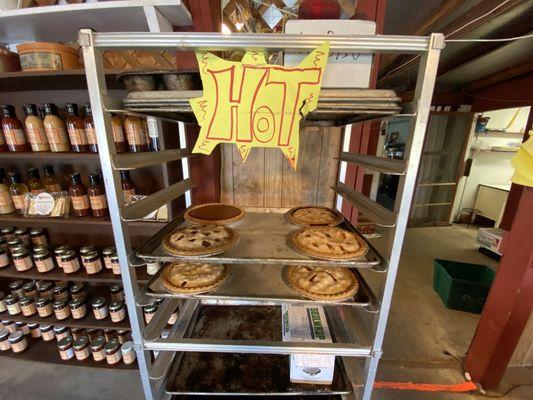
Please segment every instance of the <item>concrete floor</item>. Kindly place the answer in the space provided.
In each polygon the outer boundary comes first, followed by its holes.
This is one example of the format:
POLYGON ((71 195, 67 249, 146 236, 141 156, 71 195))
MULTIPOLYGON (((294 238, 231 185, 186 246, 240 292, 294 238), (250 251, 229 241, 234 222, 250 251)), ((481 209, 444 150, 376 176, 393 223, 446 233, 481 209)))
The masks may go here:
MULTIPOLYGON (((464 382, 459 363, 442 353, 446 350, 460 357, 464 355, 472 338, 479 316, 473 314, 446 309, 432 288, 433 258, 444 258, 489 265, 495 268, 497 263, 477 252, 474 240, 476 230, 458 226, 440 228, 415 228, 408 231, 394 295, 384 347, 384 354, 378 373, 378 380, 448 384, 464 382)), ((136 372, 103 370, 80 367, 68 367, 36 363, 0 358, 0 399, 79 400, 133 400, 142 398, 140 382, 136 372)), ((455 394, 408 392, 376 389, 373 398, 377 400, 431 400, 454 399, 467 400, 481 397, 465 394, 455 394)), ((501 387, 502 392, 515 383, 533 382, 533 369, 520 368, 509 371, 501 387)), ((503 399, 533 399, 533 386, 519 388, 503 399)), ((364 274, 371 279, 372 274, 364 274)))

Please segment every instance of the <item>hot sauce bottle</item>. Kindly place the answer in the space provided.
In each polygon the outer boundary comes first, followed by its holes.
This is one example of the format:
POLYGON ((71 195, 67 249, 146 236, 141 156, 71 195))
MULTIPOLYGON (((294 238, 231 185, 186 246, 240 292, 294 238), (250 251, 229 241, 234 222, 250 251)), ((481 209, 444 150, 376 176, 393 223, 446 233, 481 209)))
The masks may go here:
POLYGON ((72 152, 89 152, 89 146, 87 137, 85 127, 84 121, 79 117, 77 104, 72 103, 66 103, 66 109, 68 113, 68 116, 66 120, 66 124, 71 146, 72 152))
POLYGON ((29 178, 30 178, 28 182, 29 191, 34 194, 38 194, 45 191, 45 188, 40 178, 39 170, 35 168, 31 168, 28 170, 29 178))
POLYGON ((85 118, 84 121, 85 129, 90 149, 91 152, 96 153, 98 152, 97 138, 96 133, 94 122, 92 116, 92 112, 90 103, 84 103, 85 118))
POLYGON ((8 151, 13 152, 22 152, 29 151, 30 149, 26 140, 22 124, 16 115, 14 107, 11 105, 5 105, 3 108, 3 112, 2 127, 7 145, 8 151))
POLYGON ((91 210, 89 198, 87 194, 87 190, 81 181, 81 176, 77 172, 70 175, 71 183, 69 189, 69 193, 71 197, 73 208, 74 214, 79 217, 91 215, 91 210))
POLYGON ((43 183, 47 192, 59 192, 62 190, 61 185, 56 177, 54 173, 54 170, 52 165, 46 165, 43 167, 44 173, 43 183))
POLYGON ((111 114, 111 119, 113 135, 114 140, 115 144, 116 152, 119 153, 127 152, 128 150, 121 119, 120 117, 114 114, 111 114))
POLYGON ((5 140, 5 136, 3 130, 1 122, 0 125, 0 152, 7 152, 8 150, 7 145, 5 140))
POLYGON ((143 124, 140 118, 132 115, 127 115, 124 121, 124 129, 130 152, 140 152, 144 151, 144 133, 143 124))
POLYGON ((37 112, 37 108, 35 104, 24 104, 23 108, 26 117, 24 122, 26 133, 27 138, 30 144, 32 151, 37 152, 43 152, 50 151, 50 148, 46 134, 43 121, 37 112))
POLYGON ((136 190, 134 185, 130 178, 129 171, 127 170, 122 170, 120 171, 121 177, 121 185, 123 192, 123 199, 125 204, 129 204, 133 201, 133 197, 136 193, 136 190))
POLYGON ((92 215, 95 217, 103 217, 109 214, 108 210, 107 201, 105 193, 105 190, 102 185, 98 174, 90 174, 89 179, 90 185, 88 186, 87 191, 89 198, 90 204, 92 211, 92 215))
POLYGON ((68 135, 65 123, 58 115, 56 105, 52 103, 46 103, 44 106, 44 111, 45 115, 44 122, 45 129, 50 148, 52 152, 66 152, 70 151, 70 147, 68 135))
POLYGON ((23 214, 25 207, 25 200, 26 194, 29 191, 27 185, 22 182, 20 173, 17 171, 13 171, 10 176, 11 185, 10 186, 10 193, 15 207, 18 213, 23 214))
POLYGON ((15 212, 15 209, 9 188, 5 181, 5 172, 4 168, 0 168, 0 214, 7 214, 15 212))

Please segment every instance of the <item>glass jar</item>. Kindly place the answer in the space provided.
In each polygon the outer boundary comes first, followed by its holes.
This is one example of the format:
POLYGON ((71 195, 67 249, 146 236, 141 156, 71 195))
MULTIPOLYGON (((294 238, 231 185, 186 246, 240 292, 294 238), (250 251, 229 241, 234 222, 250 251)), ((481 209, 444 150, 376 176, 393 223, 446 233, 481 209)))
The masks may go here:
POLYGON ((29 328, 25 322, 20 321, 15 323, 18 331, 22 332, 24 335, 28 335, 30 331, 29 332, 29 328))
POLYGON ((12 253, 13 262, 17 271, 22 272, 29 270, 33 267, 33 261, 29 252, 27 249, 21 248, 23 249, 19 249, 12 253))
POLYGON ((0 229, 0 234, 6 241, 6 242, 14 238, 15 236, 14 231, 15 233, 15 227, 4 227, 0 229))
POLYGON ((43 318, 49 317, 49 316, 53 314, 53 310, 52 303, 50 299, 45 297, 40 297, 35 301, 37 311, 39 316, 43 318))
POLYGON ((0 268, 2 268, 6 267, 10 265, 10 260, 9 255, 6 249, 0 248, 0 268))
POLYGON ((60 282, 54 287, 53 292, 53 296, 54 300, 59 301, 68 301, 69 295, 69 288, 67 283, 64 282, 60 282))
POLYGON ((79 252, 80 256, 84 256, 85 254, 93 252, 97 250, 95 246, 93 245, 86 245, 88 246, 84 246, 80 247, 79 252))
POLYGON ((50 252, 48 249, 40 249, 37 251, 34 250, 33 256, 34 262, 39 273, 44 273, 48 272, 53 270, 55 266, 54 261, 50 252))
POLYGON ((17 228, 14 233, 15 233, 16 236, 21 240, 25 247, 27 247, 29 246, 31 241, 30 238, 29 232, 27 228, 17 228))
POLYGON ((6 329, 4 328, 0 330, 0 351, 6 351, 10 349, 11 347, 10 343, 8 339, 10 335, 10 332, 6 329))
POLYGON ((9 284, 9 288, 12 294, 20 298, 24 297, 23 287, 24 283, 24 282, 20 280, 15 280, 17 281, 14 281, 9 284))
POLYGON ((125 299, 124 292, 122 285, 118 283, 115 283, 110 286, 111 301, 117 301, 124 302, 125 299))
POLYGON ((70 291, 70 295, 72 299, 79 299, 83 301, 87 300, 87 294, 85 286, 86 285, 82 282, 78 282, 71 286, 70 291))
POLYGON ((7 240, 7 244, 10 251, 18 247, 25 247, 24 244, 21 239, 17 236, 13 236, 11 239, 7 240))
POLYGON ((22 352, 27 349, 28 345, 28 342, 23 332, 19 331, 18 331, 9 335, 8 339, 11 346, 11 348, 14 353, 18 353, 22 352))
POLYGON ((87 329, 87 331, 86 331, 90 341, 91 343, 99 337, 103 336, 103 331, 100 329, 90 328, 92 329, 87 329))
POLYGON ((86 253, 81 256, 83 265, 84 265, 87 274, 90 275, 96 274, 103 269, 102 263, 99 255, 96 250, 92 251, 86 253))
POLYGON ((118 330, 117 333, 117 339, 118 339, 120 344, 123 344, 131 339, 130 331, 126 330, 118 330))
POLYGON ((122 356, 124 364, 128 365, 134 363, 136 359, 136 354, 134 350, 134 343, 131 341, 127 341, 129 342, 124 343, 121 347, 122 356))
POLYGON ((104 297, 97 297, 92 303, 92 307, 95 319, 100 320, 107 318, 109 312, 106 300, 104 297))
POLYGON ((67 337, 73 337, 69 328, 64 326, 54 326, 54 328, 53 328, 55 336, 58 342, 64 338, 67 337))
POLYGON ((116 248, 114 247, 107 247, 103 249, 102 254, 104 262, 105 268, 108 269, 112 269, 111 258, 115 253, 116 255, 116 248))
POLYGON ((72 316, 73 319, 81 319, 85 317, 87 313, 87 308, 85 303, 83 299, 77 298, 79 299, 74 299, 69 302, 71 303, 69 303, 72 316))
POLYGON ((48 244, 48 240, 46 234, 43 229, 39 228, 32 228, 29 233, 31 241, 33 246, 47 246, 48 244))
POLYGON ((53 304, 54 313, 57 320, 64 320, 71 316, 71 311, 68 303, 64 300, 55 300, 53 304))
POLYGON ((73 273, 78 271, 80 269, 80 265, 78 257, 75 251, 73 250, 69 250, 60 255, 61 263, 63 268, 63 272, 67 274, 73 273))
POLYGON ((101 361, 105 359, 104 347, 106 343, 106 339, 102 336, 100 336, 96 338, 91 342, 91 350, 94 361, 98 362, 101 361))
POLYGON ((36 298, 38 295, 37 287, 34 281, 28 281, 30 282, 26 282, 23 286, 23 291, 25 296, 29 296, 33 298, 36 298))
POLYGON ((4 301, 5 299, 5 293, 2 291, 0 291, 0 313, 6 312, 7 308, 4 301))
POLYGON ((37 310, 34 298, 30 296, 25 296, 27 297, 23 297, 20 301, 20 307, 23 315, 26 316, 31 316, 37 313, 37 310))
POLYGON ((54 251, 54 253, 56 260, 57 263, 60 268, 64 268, 63 267, 61 260, 61 255, 70 250, 72 249, 69 246, 63 245, 62 246, 56 247, 54 251))
POLYGON ((2 320, 2 324, 5 329, 6 329, 11 333, 15 332, 17 329, 16 325, 14 321, 6 320, 2 320))
POLYGON ((4 301, 6 305, 9 314, 12 315, 16 315, 21 313, 20 303, 18 297, 15 295, 11 294, 7 296, 6 297, 4 301))
POLYGON ((27 325, 29 329, 31 337, 35 339, 41 337, 41 332, 39 326, 40 325, 36 323, 32 323, 27 325))
POLYGON ((151 320, 157 311, 158 306, 157 305, 156 303, 152 303, 152 304, 145 306, 143 312, 144 310, 144 315, 145 323, 148 324, 151 320))
POLYGON ((115 339, 114 339, 110 341, 104 346, 104 350, 107 363, 111 365, 120 362, 121 358, 122 358, 122 354, 120 350, 120 343, 115 339))
POLYGON ((83 336, 74 341, 73 346, 75 355, 77 360, 79 361, 83 361, 89 359, 91 352, 89 341, 87 337, 83 336))
POLYGON ((40 325, 39 327, 41 334, 42 339, 47 342, 51 341, 55 339, 55 333, 52 326, 50 325, 40 325))
POLYGON ((62 360, 69 360, 73 358, 74 356, 73 342, 74 342, 73 338, 69 336, 67 336, 58 341, 58 348, 60 356, 62 360))
POLYGON ((111 262, 112 270, 113 274, 118 275, 120 275, 121 274, 119 258, 117 254, 115 252, 115 254, 111 256, 111 262))
POLYGON ((123 321, 126 317, 126 309, 123 302, 121 301, 113 301, 109 306, 109 310, 111 317, 111 321, 117 323, 123 321))
POLYGON ((53 299, 53 296, 54 282, 50 281, 41 281, 37 283, 37 287, 39 294, 40 297, 48 299, 53 299))

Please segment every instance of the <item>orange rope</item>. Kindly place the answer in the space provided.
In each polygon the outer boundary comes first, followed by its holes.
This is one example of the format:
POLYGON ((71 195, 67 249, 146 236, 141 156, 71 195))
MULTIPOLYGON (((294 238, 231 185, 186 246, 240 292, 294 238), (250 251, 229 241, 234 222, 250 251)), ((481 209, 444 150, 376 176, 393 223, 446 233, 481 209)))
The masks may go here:
POLYGON ((374 388, 386 389, 403 390, 409 390, 431 392, 466 392, 473 391, 478 389, 476 385, 472 382, 467 382, 456 384, 431 384, 425 383, 403 382, 396 382, 376 381, 374 384, 374 388))

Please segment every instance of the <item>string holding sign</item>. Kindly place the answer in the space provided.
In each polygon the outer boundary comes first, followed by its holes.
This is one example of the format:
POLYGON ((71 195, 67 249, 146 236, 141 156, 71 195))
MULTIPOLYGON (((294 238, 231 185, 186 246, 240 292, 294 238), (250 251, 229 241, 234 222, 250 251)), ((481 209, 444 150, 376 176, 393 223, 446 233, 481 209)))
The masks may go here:
POLYGON ((297 67, 288 67, 267 64, 264 53, 256 51, 248 51, 240 62, 235 62, 224 60, 209 52, 196 52, 203 86, 203 96, 189 101, 201 129, 193 153, 210 154, 218 143, 235 143, 244 163, 252 147, 261 147, 280 148, 292 167, 296 169, 298 158, 300 120, 317 107, 323 73, 327 63, 330 43, 325 42, 312 52, 297 67))

